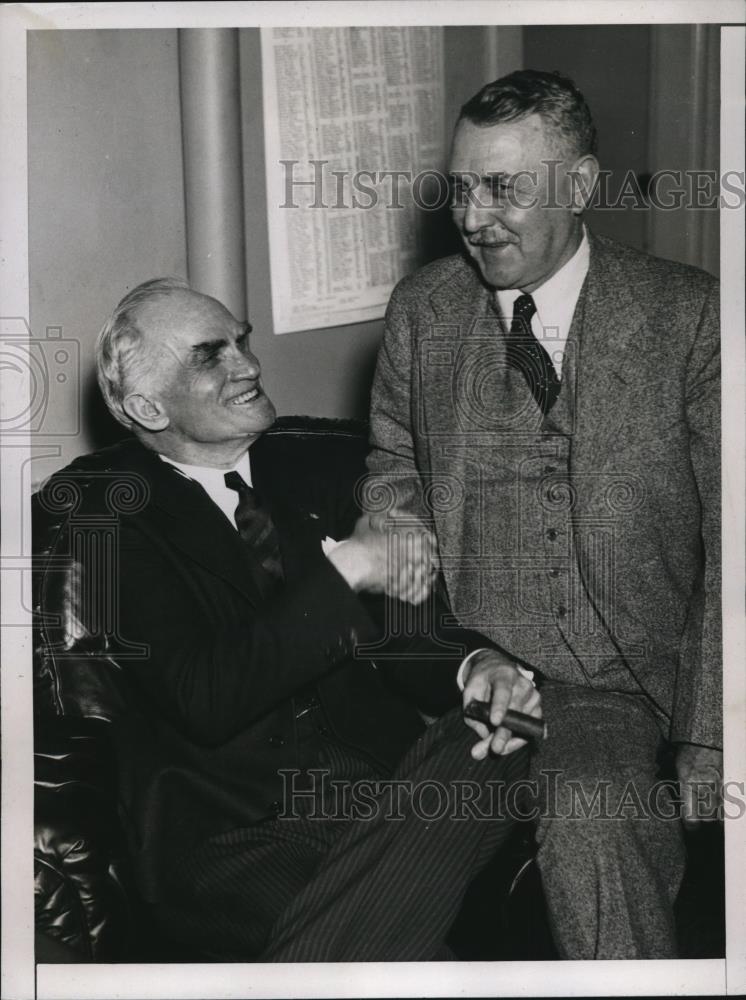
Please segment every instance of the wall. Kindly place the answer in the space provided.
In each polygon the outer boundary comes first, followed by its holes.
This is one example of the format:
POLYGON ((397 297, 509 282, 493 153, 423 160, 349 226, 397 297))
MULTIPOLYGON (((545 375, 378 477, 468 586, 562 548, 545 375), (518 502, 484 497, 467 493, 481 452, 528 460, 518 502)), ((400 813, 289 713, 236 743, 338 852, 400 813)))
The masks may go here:
MULTIPOLYGON (((122 430, 110 419, 96 391, 92 360, 95 337, 110 308, 130 287, 152 276, 167 274, 186 275, 186 258, 177 38, 174 30, 44 31, 29 33, 29 226, 32 330, 41 337, 48 327, 62 327, 62 336, 80 342, 81 433, 54 439, 54 448, 62 442, 59 456, 34 462, 35 483, 76 456, 120 437, 122 430)), ((249 309, 255 330, 252 343, 264 366, 267 386, 280 412, 363 417, 367 414, 369 386, 382 329, 382 321, 278 337, 272 333, 262 131, 261 61, 258 29, 240 30, 249 309)), ((463 102, 486 80, 520 65, 520 28, 446 28, 447 128, 463 102)), ((51 430, 76 424, 77 393, 70 383, 61 386, 52 377, 45 427, 51 430)), ((430 257, 449 252, 453 245, 449 219, 434 220, 430 257)))
MULTIPOLYGON (((602 168, 612 171, 610 192, 619 191, 626 173, 644 174, 648 169, 648 124, 650 29, 647 25, 556 26, 530 26, 524 29, 524 56, 526 68, 557 71, 571 78, 586 98, 594 118, 599 136, 599 160, 602 168)), ((595 231, 646 250, 647 229, 645 212, 622 209, 608 211, 598 209, 588 212, 588 221, 595 231)))
MULTIPOLYGON (((650 170, 655 171, 701 171, 719 174, 720 116, 720 34, 718 25, 660 25, 651 27, 651 75, 650 170)), ((703 188, 701 199, 696 196, 673 210, 651 212, 649 218, 649 241, 651 253, 701 267, 719 275, 719 213, 712 208, 691 206, 699 200, 704 207, 719 190, 715 185, 703 188)))
MULTIPOLYGON (((367 417, 370 384, 383 326, 382 320, 278 336, 272 334, 272 321, 266 211, 265 163, 262 136, 262 107, 260 39, 258 29, 244 29, 240 31, 246 227, 249 312, 253 328, 252 345, 263 364, 265 384, 280 413, 302 413, 331 416, 367 417)), ((449 98, 445 112, 448 133, 460 107, 484 82, 520 66, 520 28, 463 27, 445 29, 446 92, 449 98)), ((447 211, 428 221, 429 239, 427 253, 429 260, 456 250, 458 242, 447 211)))
MULTIPOLYGON (((129 288, 152 276, 186 273, 176 30, 96 31, 44 31, 29 33, 28 65, 29 111, 29 231, 31 327, 37 337, 43 336, 47 327, 61 327, 63 336, 80 342, 81 434, 64 438, 60 459, 36 463, 35 480, 112 437, 116 432, 93 387, 92 344, 109 310, 129 288)), ((46 428, 70 427, 76 396, 69 383, 59 385, 52 378, 46 428)))
MULTIPOLYGON (((630 171, 642 180, 641 190, 645 191, 644 176, 662 170, 719 170, 719 30, 717 25, 666 25, 529 26, 523 32, 524 63, 527 68, 556 70, 571 77, 588 100, 599 134, 599 158, 602 168, 613 172, 609 188, 612 198, 621 192, 624 178, 630 171)), ((590 210, 588 220, 594 230, 654 254, 698 266, 717 274, 719 270, 719 223, 717 211, 683 206, 676 211, 622 207, 614 210, 590 210)), ((669 198, 665 184, 659 188, 663 201, 669 198)))
MULTIPOLYGON (((112 305, 132 286, 154 275, 186 274, 186 260, 177 35, 168 30, 108 31, 39 31, 29 34, 29 223, 32 330, 41 337, 50 326, 80 343, 82 396, 80 433, 54 440, 60 454, 36 463, 35 482, 79 454, 110 441, 122 432, 107 415, 94 388, 92 349, 96 334, 112 305)), ((650 28, 645 26, 490 28, 477 26, 445 28, 447 106, 444 110, 448 130, 461 104, 485 82, 522 65, 560 70, 573 76, 588 98, 600 128, 602 163, 618 172, 649 170, 648 104, 651 87, 650 28)), ((262 125, 261 59, 258 29, 240 29, 248 296, 254 347, 265 368, 265 382, 280 412, 363 417, 367 412, 370 381, 382 329, 381 321, 280 336, 272 333, 262 125)), ((642 213, 595 213, 594 228, 643 247, 650 238, 642 213)), ((76 387, 52 380, 45 428, 58 430, 76 423, 78 405, 76 387)), ((666 65, 657 67, 658 93, 672 64, 675 82, 688 80, 687 48, 678 43, 676 32, 665 26, 657 51, 665 51, 666 65)), ((445 254, 458 245, 446 212, 430 221, 429 258, 445 254)), ((658 129, 659 145, 675 134, 691 145, 691 123, 680 128, 658 129)), ((707 121, 707 155, 718 148, 713 116, 699 115, 707 121)), ((673 255, 684 245, 670 219, 665 234, 673 255)), ((718 80, 714 54, 706 66, 708 79, 718 80)), ((717 244, 709 239, 708 260, 717 262, 717 244)))

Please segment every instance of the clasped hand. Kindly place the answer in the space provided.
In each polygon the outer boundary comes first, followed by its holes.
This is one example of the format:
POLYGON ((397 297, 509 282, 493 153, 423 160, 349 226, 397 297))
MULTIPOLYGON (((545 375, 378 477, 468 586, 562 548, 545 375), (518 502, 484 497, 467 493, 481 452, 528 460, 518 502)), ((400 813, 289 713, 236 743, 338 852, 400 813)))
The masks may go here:
POLYGON ((384 515, 364 515, 358 521, 350 538, 335 548, 329 555, 330 560, 355 591, 364 590, 373 593, 385 593, 394 598, 417 605, 423 602, 429 595, 438 570, 437 546, 434 534, 422 522, 398 516, 395 511, 384 515))

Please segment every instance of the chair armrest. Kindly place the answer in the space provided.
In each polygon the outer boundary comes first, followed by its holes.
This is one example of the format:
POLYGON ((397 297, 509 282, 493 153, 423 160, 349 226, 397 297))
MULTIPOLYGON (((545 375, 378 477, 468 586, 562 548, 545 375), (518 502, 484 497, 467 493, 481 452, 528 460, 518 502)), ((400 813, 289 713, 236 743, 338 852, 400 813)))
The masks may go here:
POLYGON ((37 725, 35 761, 35 842, 34 849, 36 930, 73 949, 83 961, 119 961, 132 954, 138 901, 133 887, 122 834, 116 812, 115 787, 107 743, 99 723, 51 719, 37 725))

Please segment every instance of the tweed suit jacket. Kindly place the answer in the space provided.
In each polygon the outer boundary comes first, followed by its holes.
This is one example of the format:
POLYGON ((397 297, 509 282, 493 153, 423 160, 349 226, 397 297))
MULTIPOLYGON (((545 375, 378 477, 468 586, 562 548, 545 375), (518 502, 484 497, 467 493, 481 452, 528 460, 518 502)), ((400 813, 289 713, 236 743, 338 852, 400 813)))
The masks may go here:
POLYGON ((541 518, 556 517, 549 535, 564 541, 565 602, 577 587, 596 620, 594 640, 573 658, 582 664, 581 683, 646 694, 657 708, 669 739, 716 747, 722 746, 720 559, 720 412, 718 282, 701 270, 652 257, 591 234, 589 270, 575 312, 563 366, 563 389, 570 419, 561 436, 550 434, 519 373, 508 368, 493 294, 468 260, 459 255, 436 261, 400 282, 391 299, 372 393, 370 471, 393 487, 397 505, 435 521, 447 590, 456 616, 517 658, 560 681, 576 681, 560 631, 532 601, 552 570, 535 538, 541 518), (535 512, 543 472, 529 475, 531 462, 554 472, 557 440, 568 442, 562 478, 548 485, 535 512), (518 531, 510 538, 500 536, 501 510, 512 504, 518 531), (603 552, 593 539, 599 525, 608 542, 603 552))

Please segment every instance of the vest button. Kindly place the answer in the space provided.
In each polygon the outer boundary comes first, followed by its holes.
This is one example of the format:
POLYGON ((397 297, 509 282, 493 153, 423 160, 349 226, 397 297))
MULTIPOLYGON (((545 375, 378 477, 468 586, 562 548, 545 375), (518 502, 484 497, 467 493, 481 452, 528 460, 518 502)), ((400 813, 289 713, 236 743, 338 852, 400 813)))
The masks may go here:
POLYGON ((554 541, 557 537, 558 533, 556 529, 551 528, 546 531, 548 539, 554 541))
POLYGON ((543 470, 545 474, 552 474, 556 472, 557 470, 555 466, 551 465, 546 465, 543 470))
POLYGON ((567 613, 567 609, 562 605, 560 605, 557 609, 557 616, 561 618, 565 617, 567 613))
POLYGON ((558 578, 560 574, 560 570, 556 567, 554 567, 549 570, 549 576, 553 578, 558 578))

